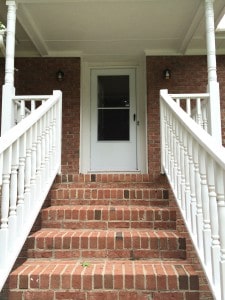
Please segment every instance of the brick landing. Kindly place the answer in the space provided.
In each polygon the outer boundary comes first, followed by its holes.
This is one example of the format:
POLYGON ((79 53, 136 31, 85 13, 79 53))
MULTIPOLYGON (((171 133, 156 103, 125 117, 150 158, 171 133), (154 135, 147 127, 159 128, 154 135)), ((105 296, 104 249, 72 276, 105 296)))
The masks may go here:
POLYGON ((148 175, 132 174, 119 174, 100 175, 91 174, 86 176, 80 175, 68 175, 57 179, 51 191, 51 206, 42 209, 41 216, 41 229, 31 234, 27 241, 26 261, 14 269, 8 280, 9 286, 8 300, 56 300, 60 299, 71 300, 164 300, 196 300, 200 299, 198 275, 186 257, 186 239, 176 231, 177 219, 176 210, 170 199, 168 186, 160 184, 156 186, 148 182, 148 175))

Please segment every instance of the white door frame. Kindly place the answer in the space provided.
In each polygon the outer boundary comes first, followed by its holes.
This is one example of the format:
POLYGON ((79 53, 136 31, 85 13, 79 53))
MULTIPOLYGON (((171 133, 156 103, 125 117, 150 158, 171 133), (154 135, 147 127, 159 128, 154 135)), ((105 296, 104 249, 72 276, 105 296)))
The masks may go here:
POLYGON ((147 122, 146 93, 146 87, 145 83, 146 79, 145 72, 145 61, 138 63, 115 63, 111 64, 101 63, 90 63, 82 60, 81 67, 81 97, 80 120, 80 158, 79 165, 80 173, 86 174, 91 172, 90 155, 91 140, 90 129, 91 124, 90 123, 91 110, 90 99, 90 86, 91 70, 98 68, 102 68, 110 69, 114 68, 118 69, 125 68, 136 68, 136 82, 137 104, 137 119, 139 123, 137 127, 137 160, 138 168, 137 172, 143 173, 147 173, 147 122))

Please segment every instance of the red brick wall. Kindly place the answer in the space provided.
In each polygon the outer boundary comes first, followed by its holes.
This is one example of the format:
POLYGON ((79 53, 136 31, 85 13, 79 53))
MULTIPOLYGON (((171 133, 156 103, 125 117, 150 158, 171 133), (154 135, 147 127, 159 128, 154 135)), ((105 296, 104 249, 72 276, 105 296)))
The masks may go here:
MULTIPOLYGON (((15 73, 15 83, 17 95, 42 94, 51 94, 53 89, 60 89, 63 93, 63 146, 62 169, 63 173, 68 173, 78 172, 79 168, 79 159, 80 107, 80 58, 16 58, 15 65, 19 71, 15 73), (56 81, 56 73, 59 69, 63 70, 65 74, 65 79, 61 82, 56 81)), ((165 57, 155 56, 146 58, 147 70, 148 132, 148 142, 149 172, 152 179, 157 179, 160 173, 160 156, 159 121, 159 93, 160 89, 167 89, 172 93, 206 92, 207 82, 207 62, 205 56, 172 56, 165 57), (169 68, 172 73, 172 77, 169 81, 163 79, 162 73, 165 68, 169 68)), ((218 72, 218 79, 220 83, 223 133, 223 141, 225 141, 225 56, 217 56, 218 72)), ((0 58, 0 84, 3 84, 4 66, 4 60, 0 58)))
MULTIPOLYGON (((78 172, 79 168, 79 161, 80 117, 80 58, 17 58, 15 61, 15 66, 19 71, 15 73, 15 79, 16 95, 47 95, 52 94, 52 90, 61 90, 63 94, 63 129, 62 152, 62 173, 73 172, 78 172), (56 80, 56 73, 60 68, 64 73, 64 80, 60 82, 56 80)), ((0 73, 3 74, 4 72, 1 68, 0 73)), ((4 60, 0 60, 1 63, 4 60)), ((2 65, 0 62, 0 68, 2 65)))

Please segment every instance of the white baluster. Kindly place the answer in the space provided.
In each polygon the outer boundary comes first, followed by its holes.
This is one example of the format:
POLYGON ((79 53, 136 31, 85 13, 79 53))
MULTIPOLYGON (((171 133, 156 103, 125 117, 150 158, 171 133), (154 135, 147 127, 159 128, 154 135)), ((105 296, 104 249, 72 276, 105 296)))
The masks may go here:
POLYGON ((190 186, 190 182, 189 161, 188 148, 188 143, 189 141, 187 132, 184 129, 183 134, 184 153, 184 167, 185 185, 185 205, 186 219, 189 224, 191 220, 190 212, 191 198, 190 193, 191 195, 190 186))
POLYGON ((202 116, 201 109, 201 98, 197 98, 196 103, 197 112, 196 121, 202 128, 203 126, 202 116))
POLYGON ((176 130, 175 128, 176 136, 176 151, 177 169, 177 198, 180 203, 181 199, 181 156, 180 149, 179 134, 179 129, 181 125, 180 125, 177 120, 176 125, 176 130))
POLYGON ((224 177, 224 172, 221 167, 217 165, 216 167, 215 174, 215 182, 217 198, 218 216, 219 225, 220 245, 221 246, 220 251, 220 271, 221 291, 221 299, 225 300, 225 247, 225 228, 224 224, 225 216, 225 195, 224 187, 225 189, 224 182, 225 178, 224 177))
POLYGON ((35 205, 36 203, 37 192, 36 185, 36 179, 37 161, 37 123, 35 123, 32 128, 32 142, 31 161, 31 176, 30 180, 31 198, 31 205, 35 205))
POLYGON ((198 143, 195 141, 193 141, 193 157, 194 167, 195 179, 195 183, 196 191, 195 189, 196 195, 196 221, 197 237, 197 241, 199 250, 202 255, 203 255, 203 237, 202 233, 203 227, 203 214, 202 210, 201 191, 200 175, 199 164, 199 154, 201 155, 201 153, 199 153, 199 148, 198 143))
POLYGON ((45 166, 45 155, 46 151, 45 144, 45 137, 46 133, 45 129, 46 125, 46 116, 42 116, 44 117, 41 120, 42 124, 41 126, 42 130, 41 143, 41 186, 44 187, 47 179, 46 177, 45 166))
POLYGON ((36 101, 35 100, 31 100, 31 112, 35 110, 36 106, 36 101))
POLYGON ((176 101, 177 104, 180 108, 180 98, 177 98, 176 101))
POLYGON ((9 245, 10 249, 13 249, 13 246, 17 236, 17 209, 16 211, 17 205, 17 193, 18 187, 17 178, 18 174, 19 156, 19 140, 18 140, 13 144, 12 149, 12 165, 11 170, 10 191, 10 197, 9 218, 9 230, 10 234, 9 241, 9 245))
POLYGON ((176 196, 177 194, 177 189, 178 191, 177 184, 177 172, 178 168, 177 153, 177 147, 176 130, 177 122, 175 118, 173 118, 172 130, 173 138, 173 142, 172 140, 173 146, 173 157, 174 161, 173 174, 173 179, 174 183, 173 184, 175 190, 176 196))
POLYGON ((61 172, 61 158, 62 140, 62 103, 62 92, 60 91, 55 91, 54 90, 53 95, 56 95, 58 99, 58 101, 56 105, 57 107, 56 114, 57 112, 56 121, 57 119, 56 128, 57 128, 56 132, 56 136, 57 144, 56 142, 57 150, 57 162, 59 162, 59 166, 58 173, 59 175, 61 172))
POLYGON ((6 260, 5 258, 7 255, 8 249, 9 233, 8 226, 9 206, 9 196, 10 194, 9 189, 10 183, 11 163, 11 158, 12 158, 11 154, 12 150, 10 146, 4 153, 3 164, 3 172, 2 187, 2 191, 1 212, 1 217, 0 238, 0 256, 1 262, 4 266, 6 260))
POLYGON ((54 161, 53 152, 53 130, 54 122, 53 109, 52 107, 49 113, 49 120, 50 124, 49 129, 49 175, 51 175, 53 168, 54 164, 53 166, 54 161))
POLYGON ((191 199, 190 208, 191 226, 192 234, 195 239, 197 239, 196 224, 196 200, 195 181, 195 173, 193 157, 193 140, 190 135, 188 141, 188 143, 187 148, 188 146, 189 165, 189 173, 190 191, 190 195, 191 199))
POLYGON ((186 112, 190 117, 191 115, 191 102, 190 98, 187 98, 186 101, 186 112))
POLYGON ((31 185, 30 187, 31 181, 31 161, 32 143, 32 132, 30 128, 28 132, 27 132, 26 151, 25 170, 25 182, 24 189, 25 187, 24 195, 25 211, 25 215, 28 216, 29 214, 30 209, 31 191, 31 185))
POLYGON ((18 216, 17 221, 18 221, 17 226, 17 230, 18 228, 17 234, 20 235, 21 231, 20 231, 24 223, 24 192, 25 172, 25 166, 26 146, 26 134, 24 134, 20 139, 19 159, 19 163, 18 180, 18 194, 17 213, 18 216))
POLYGON ((21 100, 20 105, 20 121, 24 119, 25 117, 25 100, 21 100))
POLYGON ((220 270, 219 266, 220 254, 220 248, 218 220, 218 216, 217 203, 215 187, 215 170, 213 160, 211 156, 207 154, 207 175, 209 194, 209 201, 211 229, 211 239, 212 237, 211 246, 212 268, 212 279, 216 289, 220 290, 220 270))
POLYGON ((42 141, 42 123, 40 119, 37 124, 37 149, 36 162, 37 166, 36 177, 36 189, 40 191, 41 192, 43 188, 43 186, 41 184, 41 166, 42 152, 41 154, 42 149, 41 145, 42 141))
POLYGON ((45 170, 46 182, 48 181, 49 177, 49 111, 46 115, 45 120, 46 120, 45 127, 45 170))
POLYGON ((172 113, 170 113, 169 116, 169 151, 170 155, 169 160, 169 167, 170 181, 172 186, 174 186, 173 170, 174 166, 174 161, 173 144, 173 129, 172 127, 173 123, 172 125, 173 120, 172 113))
POLYGON ((204 103, 204 107, 203 105, 202 110, 203 125, 203 129, 208 132, 208 119, 207 115, 208 117, 208 112, 207 110, 208 104, 204 103))
POLYGON ((17 101, 15 102, 14 103, 14 122, 15 126, 19 121, 19 119, 18 106, 17 101))
POLYGON ((53 110, 53 114, 52 119, 53 117, 52 130, 52 166, 54 166, 57 160, 56 151, 56 142, 57 144, 56 135, 56 109, 57 105, 58 104, 54 105, 53 110))
POLYGON ((181 208, 184 213, 185 210, 185 166, 185 154, 184 149, 183 132, 183 128, 181 127, 179 128, 180 134, 179 133, 180 139, 180 157, 181 175, 181 208))
POLYGON ((203 213, 203 238, 204 256, 204 260, 205 264, 209 269, 211 266, 211 253, 210 249, 211 241, 211 228, 210 224, 209 207, 209 198, 207 182, 206 171, 206 157, 205 152, 203 148, 199 148, 199 164, 201 183, 201 194, 203 213))
POLYGON ((165 105, 164 106, 164 127, 165 143, 165 152, 163 148, 162 150, 164 151, 165 159, 165 163, 164 167, 167 173, 168 173, 169 167, 169 157, 168 159, 169 147, 168 142, 169 136, 169 132, 167 120, 167 109, 165 105))

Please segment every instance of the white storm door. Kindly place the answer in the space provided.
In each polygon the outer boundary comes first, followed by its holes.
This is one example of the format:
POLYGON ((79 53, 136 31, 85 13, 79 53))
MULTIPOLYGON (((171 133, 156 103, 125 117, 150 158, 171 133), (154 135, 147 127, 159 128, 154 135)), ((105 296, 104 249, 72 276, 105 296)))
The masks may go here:
POLYGON ((95 69, 91 71, 91 171, 103 171, 107 172, 120 171, 137 171, 137 165, 136 110, 136 94, 135 69, 95 69))

